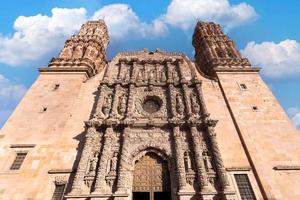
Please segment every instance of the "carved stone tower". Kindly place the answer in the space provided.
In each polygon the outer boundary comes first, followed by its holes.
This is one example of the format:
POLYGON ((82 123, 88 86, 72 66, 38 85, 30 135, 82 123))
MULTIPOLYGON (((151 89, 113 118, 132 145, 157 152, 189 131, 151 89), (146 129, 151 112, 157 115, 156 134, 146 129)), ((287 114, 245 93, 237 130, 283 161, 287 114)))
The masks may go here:
POLYGON ((212 75, 217 71, 221 71, 225 69, 231 69, 233 70, 237 68, 242 69, 240 68, 249 69, 250 65, 248 59, 242 57, 236 48, 233 41, 226 36, 222 31, 220 25, 211 22, 211 23, 198 22, 195 28, 193 39, 193 45, 195 48, 195 56, 196 62, 203 72, 208 75, 212 75))
POLYGON ((98 21, 90 21, 83 25, 82 26, 78 34, 73 36, 65 42, 65 46, 60 53, 58 58, 53 58, 49 64, 48 68, 44 68, 39 71, 76 71, 82 71, 87 73, 88 77, 90 77, 96 74, 101 71, 106 64, 106 49, 109 42, 109 38, 106 25, 102 19, 98 21))
POLYGON ((193 38, 196 62, 181 53, 162 52, 160 49, 118 53, 111 61, 106 61, 106 50, 108 43, 108 32, 103 20, 88 22, 83 25, 78 34, 68 39, 58 57, 51 60, 47 68, 40 68, 40 75, 0 132, 0 199, 72 200, 217 200, 300 199, 300 136, 275 98, 259 76, 259 68, 252 67, 246 58, 242 58, 231 40, 221 31, 220 26, 213 23, 197 23, 193 38))

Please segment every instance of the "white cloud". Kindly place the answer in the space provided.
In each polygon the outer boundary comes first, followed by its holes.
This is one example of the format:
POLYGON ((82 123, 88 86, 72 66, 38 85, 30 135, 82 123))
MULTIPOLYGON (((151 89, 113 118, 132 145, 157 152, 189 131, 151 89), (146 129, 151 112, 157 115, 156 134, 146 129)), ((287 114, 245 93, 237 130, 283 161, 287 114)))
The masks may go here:
POLYGON ((0 74, 0 103, 1 101, 0 108, 0 128, 12 112, 15 107, 21 98, 22 98, 26 91, 26 87, 20 84, 17 84, 4 77, 4 76, 0 74))
POLYGON ((229 0, 173 0, 168 7, 166 14, 162 16, 165 22, 173 26, 181 28, 185 30, 192 28, 195 24, 197 20, 208 21, 213 21, 219 23, 224 26, 227 30, 246 23, 256 18, 257 15, 254 8, 249 5, 245 3, 241 3, 237 5, 230 5, 229 0))
MULTIPOLYGON (((22 65, 42 60, 49 59, 50 55, 53 56, 63 47, 65 40, 80 29, 81 25, 89 19, 86 16, 87 11, 83 8, 76 9, 56 8, 52 8, 52 16, 43 15, 39 14, 34 16, 25 17, 24 15, 17 18, 14 24, 15 33, 11 36, 0 36, 0 63, 3 63, 14 66, 22 65)), ((166 33, 167 29, 164 23, 157 18, 150 23, 141 22, 139 18, 129 6, 125 4, 113 4, 111 5, 105 6, 95 12, 91 19, 95 20, 104 18, 109 28, 110 36, 112 41, 126 39, 136 37, 155 37, 163 35, 166 33)))
POLYGON ((300 43, 294 40, 287 39, 278 43, 270 42, 265 42, 258 44, 254 42, 249 42, 246 46, 241 52, 245 57, 249 58, 252 64, 262 67, 262 72, 267 76, 273 78, 278 78, 286 76, 290 76, 300 74, 300 43))
POLYGON ((53 8, 51 17, 39 14, 34 16, 27 17, 23 16, 18 17, 14 23, 14 27, 16 31, 12 36, 0 37, 0 62, 11 65, 18 65, 41 59, 48 53, 58 50, 59 47, 63 46, 65 40, 73 33, 77 31, 86 20, 86 10, 82 8, 78 9, 69 9, 53 8))
POLYGON ((110 37, 117 40, 135 36, 136 37, 155 37, 163 35, 166 33, 167 29, 164 23, 160 20, 156 19, 149 24, 144 22, 141 22, 139 18, 135 13, 130 7, 129 5, 125 4, 113 4, 111 5, 105 6, 94 13, 92 19, 104 19, 108 27, 110 37))
POLYGON ((291 118, 298 130, 300 130, 300 108, 294 107, 292 107, 288 109, 287 112, 291 118))

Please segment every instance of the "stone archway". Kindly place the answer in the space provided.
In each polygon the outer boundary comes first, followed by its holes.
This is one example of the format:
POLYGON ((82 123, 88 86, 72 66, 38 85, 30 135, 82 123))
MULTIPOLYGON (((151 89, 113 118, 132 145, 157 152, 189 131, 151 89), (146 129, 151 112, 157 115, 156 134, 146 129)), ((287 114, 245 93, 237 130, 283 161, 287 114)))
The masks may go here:
POLYGON ((154 152, 147 152, 145 155, 135 162, 133 177, 133 183, 132 188, 133 196, 133 200, 166 200, 171 199, 171 190, 170 177, 170 173, 168 169, 168 162, 164 160, 154 152))

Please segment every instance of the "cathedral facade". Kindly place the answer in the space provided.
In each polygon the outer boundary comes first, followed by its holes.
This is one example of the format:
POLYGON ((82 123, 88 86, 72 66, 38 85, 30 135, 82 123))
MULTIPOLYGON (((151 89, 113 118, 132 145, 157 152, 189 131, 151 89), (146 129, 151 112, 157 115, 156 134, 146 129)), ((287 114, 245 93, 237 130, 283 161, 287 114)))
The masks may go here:
POLYGON ((25 96, 0 132, 0 199, 17 200, 33 199, 72 200, 228 200, 251 200, 266 199, 275 200, 300 200, 300 135, 259 75, 259 68, 253 67, 246 58, 242 57, 231 39, 224 34, 218 24, 198 22, 193 35, 193 45, 195 49, 195 60, 191 60, 183 53, 164 52, 158 49, 154 51, 145 50, 134 52, 123 52, 118 54, 109 62, 106 57, 106 51, 109 41, 108 30, 103 20, 88 22, 82 26, 79 32, 68 40, 57 58, 53 58, 47 67, 39 69, 40 75, 25 96))

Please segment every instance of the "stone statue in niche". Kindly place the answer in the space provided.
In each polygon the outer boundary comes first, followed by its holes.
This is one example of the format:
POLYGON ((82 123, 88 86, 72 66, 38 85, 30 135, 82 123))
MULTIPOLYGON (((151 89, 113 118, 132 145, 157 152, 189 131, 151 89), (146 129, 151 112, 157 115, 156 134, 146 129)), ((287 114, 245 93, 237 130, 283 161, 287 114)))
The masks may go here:
POLYGON ((123 72, 124 75, 123 78, 124 81, 129 81, 130 79, 130 73, 128 69, 125 69, 123 72))
POLYGON ((72 58, 73 48, 72 46, 68 46, 64 47, 64 48, 61 52, 59 56, 61 58, 69 59, 72 58))
POLYGON ((160 73, 161 77, 160 75, 161 79, 159 79, 163 82, 167 81, 166 80, 166 78, 165 71, 163 69, 160 73))
POLYGON ((156 71, 155 70, 151 70, 149 73, 149 81, 151 82, 156 81, 156 75, 155 77, 156 71))
POLYGON ((200 111, 200 105, 198 103, 196 95, 192 92, 190 95, 192 110, 195 115, 198 115, 200 111))
POLYGON ((172 78, 174 82, 180 81, 179 80, 179 79, 177 71, 175 67, 174 67, 172 71, 172 78))
POLYGON ((82 58, 83 54, 83 47, 80 45, 78 45, 75 49, 73 53, 73 58, 78 59, 78 58, 82 58))
POLYGON ((204 151, 203 153, 203 157, 204 163, 206 170, 206 171, 210 172, 208 171, 213 171, 212 160, 210 156, 209 156, 207 151, 204 151))
POLYGON ((95 152, 94 156, 90 161, 89 173, 95 173, 97 165, 98 159, 98 152, 95 152))
POLYGON ((119 97, 119 103, 118 110, 119 114, 123 115, 124 113, 125 115, 126 107, 127 98, 126 94, 123 94, 123 95, 119 97))
POLYGON ((104 97, 103 105, 102 107, 102 111, 105 116, 108 116, 109 113, 111 108, 112 98, 112 94, 107 95, 109 96, 104 97))
POLYGON ((118 152, 114 152, 113 158, 111 159, 110 168, 110 173, 115 173, 117 168, 117 162, 118 152))
POLYGON ((143 79, 143 70, 141 69, 139 69, 137 75, 137 82, 141 82, 143 79))
POLYGON ((184 160, 186 172, 187 172, 191 171, 192 167, 191 166, 191 162, 190 158, 189 153, 187 150, 184 154, 184 160))
POLYGON ((184 111, 184 107, 182 97, 182 95, 178 93, 176 96, 176 109, 179 114, 182 115, 184 111))

